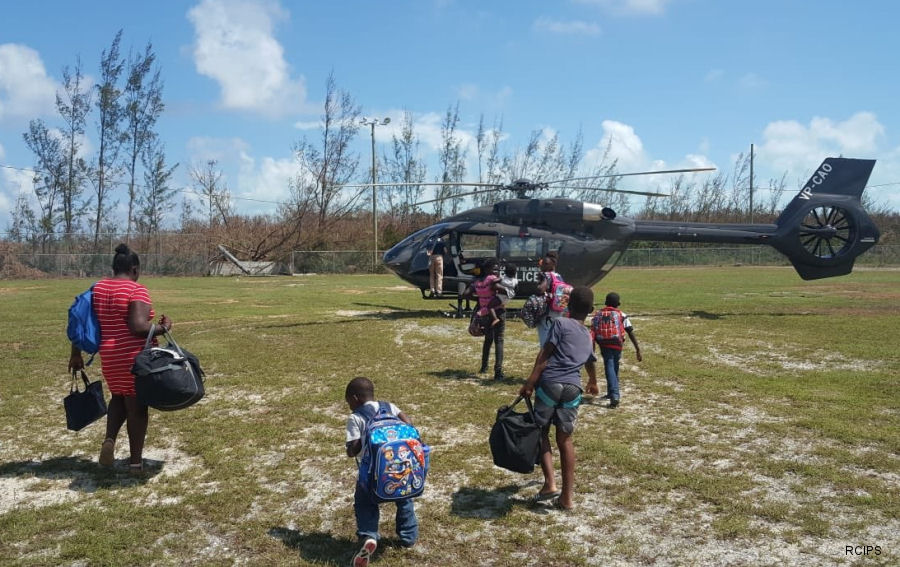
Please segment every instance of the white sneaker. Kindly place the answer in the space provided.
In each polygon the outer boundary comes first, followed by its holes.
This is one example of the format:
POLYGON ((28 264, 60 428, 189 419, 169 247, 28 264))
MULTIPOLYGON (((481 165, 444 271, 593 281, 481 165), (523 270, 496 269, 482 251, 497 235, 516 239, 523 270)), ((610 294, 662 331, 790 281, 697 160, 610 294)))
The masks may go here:
POLYGON ((352 562, 351 567, 368 567, 371 558, 377 548, 377 541, 372 538, 367 538, 363 543, 360 549, 354 557, 352 562))

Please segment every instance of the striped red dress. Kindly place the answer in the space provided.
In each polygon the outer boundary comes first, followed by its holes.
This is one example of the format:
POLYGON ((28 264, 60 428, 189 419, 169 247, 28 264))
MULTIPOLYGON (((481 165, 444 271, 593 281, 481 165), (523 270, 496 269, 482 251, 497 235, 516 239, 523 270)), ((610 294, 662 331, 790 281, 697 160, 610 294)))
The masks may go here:
POLYGON ((155 315, 147 288, 129 279, 107 278, 96 283, 93 288, 93 306, 98 318, 101 330, 100 356, 102 365, 102 373, 111 394, 135 396, 134 379, 131 370, 135 357, 143 348, 146 338, 133 335, 128 326, 128 309, 131 302, 138 301, 151 305, 150 320, 155 315))

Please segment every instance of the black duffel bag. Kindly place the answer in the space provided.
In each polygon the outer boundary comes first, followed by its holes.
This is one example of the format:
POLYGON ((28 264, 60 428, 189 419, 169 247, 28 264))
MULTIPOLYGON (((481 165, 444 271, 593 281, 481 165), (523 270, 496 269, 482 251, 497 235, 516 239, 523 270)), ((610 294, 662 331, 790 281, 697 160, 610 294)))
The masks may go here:
POLYGON ((534 412, 530 397, 518 396, 512 405, 499 408, 497 412, 497 417, 490 434, 489 441, 494 464, 499 467, 515 472, 524 473, 532 473, 539 458, 541 439, 541 427, 536 424, 534 412), (523 398, 526 403, 528 411, 524 413, 515 413, 514 408, 523 398))
POLYGON ((204 374, 195 355, 181 348, 168 332, 164 333, 168 343, 166 347, 151 347, 153 332, 152 326, 144 348, 137 356, 132 367, 132 372, 135 376, 135 388, 138 401, 160 411, 172 411, 189 407, 201 399, 205 393, 203 379, 204 374))

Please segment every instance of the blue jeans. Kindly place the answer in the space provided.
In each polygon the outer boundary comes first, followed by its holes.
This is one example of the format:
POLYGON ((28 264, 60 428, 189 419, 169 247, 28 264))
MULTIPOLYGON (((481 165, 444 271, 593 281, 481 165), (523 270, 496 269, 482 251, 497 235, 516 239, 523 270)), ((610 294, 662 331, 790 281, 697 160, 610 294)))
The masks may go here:
POLYGON ((611 400, 620 400, 619 381, 618 375, 619 373, 619 367, 622 351, 620 350, 601 347, 600 351, 604 364, 604 368, 607 385, 607 394, 611 400))
MULTIPOLYGON (((378 527, 380 516, 379 504, 371 493, 357 483, 354 498, 354 508, 357 526, 357 535, 360 540, 368 538, 379 539, 378 527)), ((418 522, 415 513, 413 498, 396 501, 396 514, 395 519, 397 534, 401 545, 408 546, 414 545, 418 538, 418 522)))

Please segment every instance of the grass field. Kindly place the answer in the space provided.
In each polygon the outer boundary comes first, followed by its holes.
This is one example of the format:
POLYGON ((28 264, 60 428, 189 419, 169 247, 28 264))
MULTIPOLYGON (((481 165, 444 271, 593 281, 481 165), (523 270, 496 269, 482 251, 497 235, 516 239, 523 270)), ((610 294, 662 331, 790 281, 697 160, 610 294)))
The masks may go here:
POLYGON ((196 406, 172 414, 152 411, 146 453, 151 473, 139 480, 126 473, 127 444, 123 431, 112 472, 95 464, 103 434, 102 421, 74 434, 66 430, 61 400, 68 391, 65 310, 88 280, 0 281, 0 565, 347 565, 355 549, 352 497, 355 464, 344 455, 345 385, 356 374, 372 377, 379 398, 392 400, 410 415, 434 450, 426 494, 417 501, 422 540, 411 551, 392 546, 393 514, 390 507, 381 515, 386 544, 375 565, 781 565, 900 565, 900 271, 861 270, 842 278, 803 283, 790 268, 732 268, 618 269, 595 289, 598 302, 609 289, 619 291, 644 349, 644 362, 636 363, 628 346, 622 362, 622 406, 611 411, 598 401, 582 406, 576 433, 576 510, 571 515, 528 505, 541 474, 517 475, 492 466, 486 438, 497 408, 513 399, 536 354, 536 334, 517 320, 508 323, 505 382, 477 375, 481 341, 465 334, 465 321, 442 317, 439 302, 427 302, 393 276, 316 276, 253 278, 144 278, 158 311, 174 319, 174 338, 198 355, 207 373, 207 396, 196 406), (846 546, 874 546, 867 555, 847 555, 846 546))

